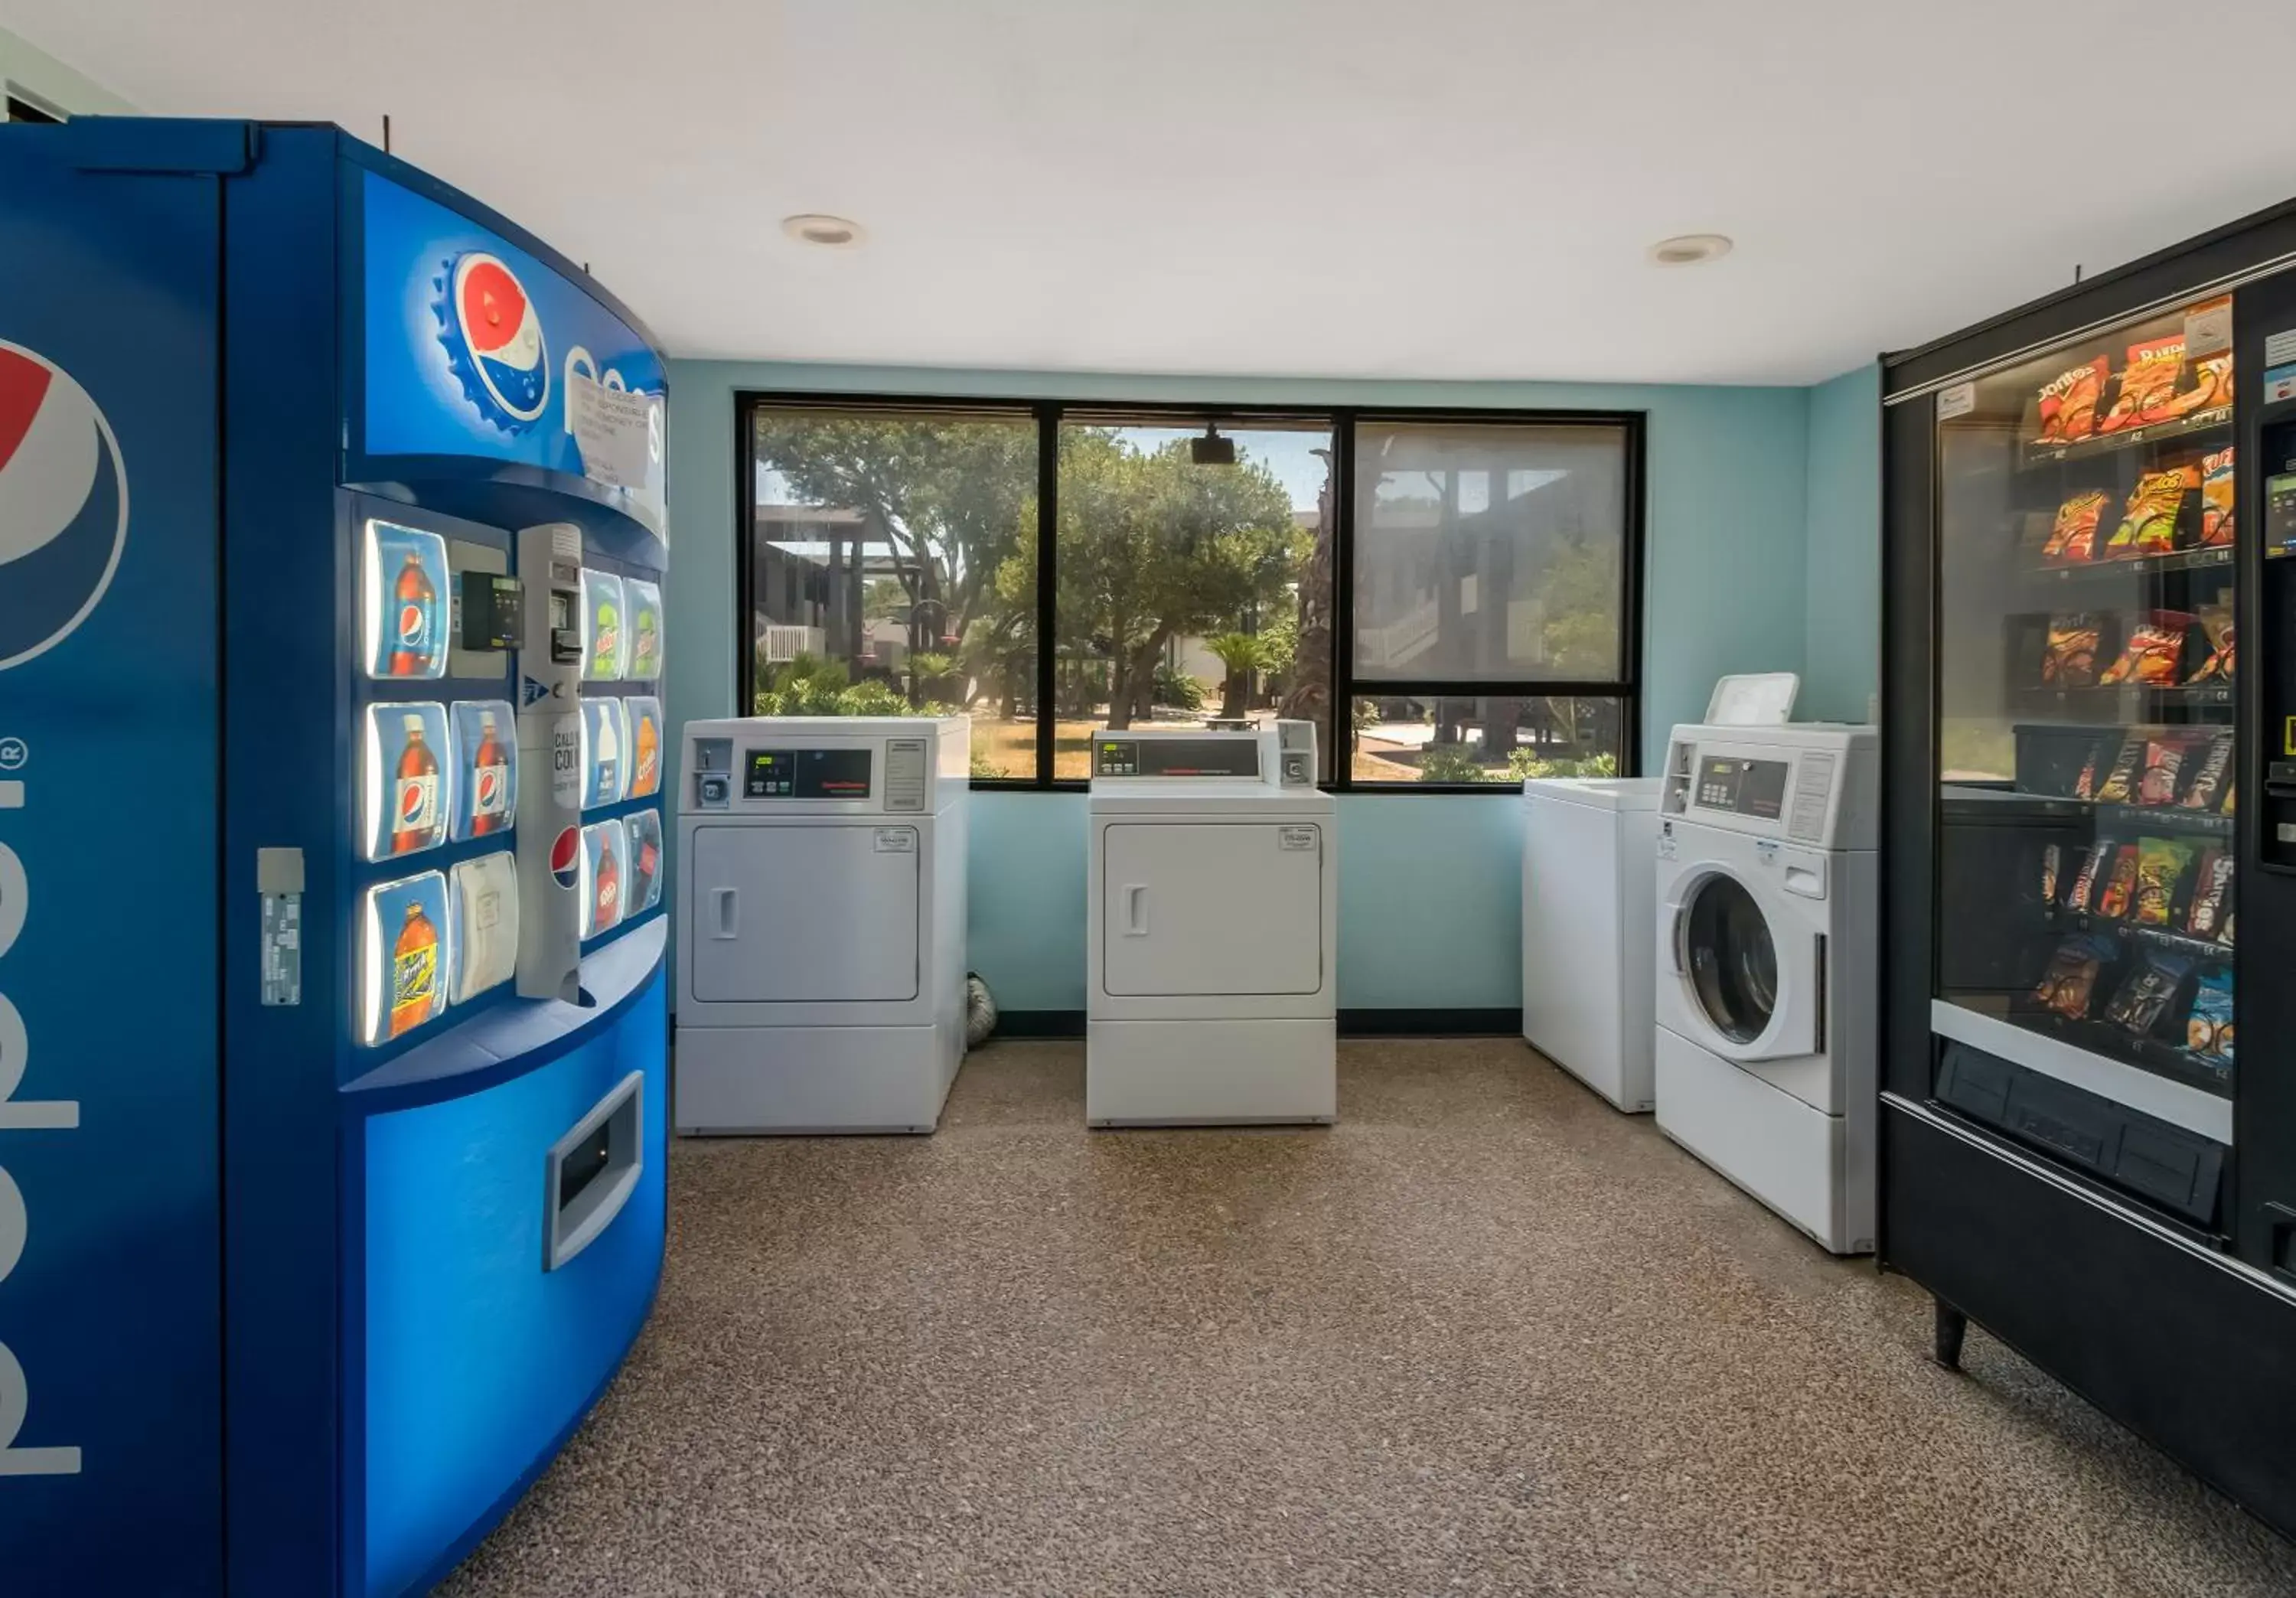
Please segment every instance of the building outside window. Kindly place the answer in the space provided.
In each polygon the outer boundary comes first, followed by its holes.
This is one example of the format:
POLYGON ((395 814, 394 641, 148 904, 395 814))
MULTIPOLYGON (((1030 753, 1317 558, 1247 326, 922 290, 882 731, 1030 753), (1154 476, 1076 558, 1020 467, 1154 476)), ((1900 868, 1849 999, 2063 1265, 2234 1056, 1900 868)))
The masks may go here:
POLYGON ((1633 737, 1635 634, 1632 619, 1631 430, 1624 422, 1512 422, 1365 419, 1354 430, 1349 774, 1355 783, 1519 783, 1527 776, 1617 774, 1633 737))
POLYGON ((757 714, 972 714, 975 780, 1044 787, 1085 782, 1093 728, 1259 725, 1281 716, 1316 722, 1325 783, 1343 787, 1513 785, 1527 776, 1631 771, 1637 710, 1640 418, 1617 415, 1469 416, 754 397, 744 403, 752 450, 740 570, 743 701, 757 714))

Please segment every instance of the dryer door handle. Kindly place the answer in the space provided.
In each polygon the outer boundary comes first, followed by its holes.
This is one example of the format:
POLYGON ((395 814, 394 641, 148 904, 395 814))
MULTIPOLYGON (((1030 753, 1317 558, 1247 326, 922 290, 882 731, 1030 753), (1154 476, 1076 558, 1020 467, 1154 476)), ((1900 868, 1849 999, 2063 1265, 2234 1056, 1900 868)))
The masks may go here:
POLYGON ((737 889, 731 887, 719 887, 712 890, 716 925, 711 936, 715 939, 727 940, 738 938, 740 922, 737 889))
POLYGON ((1143 937, 1148 934, 1145 901, 1146 884, 1127 884, 1124 889, 1126 900, 1126 936, 1143 937))

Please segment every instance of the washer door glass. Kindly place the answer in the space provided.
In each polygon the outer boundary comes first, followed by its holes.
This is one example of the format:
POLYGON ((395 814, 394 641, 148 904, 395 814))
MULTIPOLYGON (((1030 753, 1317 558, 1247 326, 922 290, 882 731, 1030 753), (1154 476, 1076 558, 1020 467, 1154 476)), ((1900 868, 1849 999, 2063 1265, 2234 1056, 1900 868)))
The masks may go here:
POLYGON ((1777 966, 1775 946, 1761 908, 1742 883, 1728 875, 1716 874, 1701 882, 1682 914, 1683 956, 1692 987, 1709 1022, 1722 1037, 1740 1045, 1751 1045, 1769 1026, 1776 1002, 1777 966))

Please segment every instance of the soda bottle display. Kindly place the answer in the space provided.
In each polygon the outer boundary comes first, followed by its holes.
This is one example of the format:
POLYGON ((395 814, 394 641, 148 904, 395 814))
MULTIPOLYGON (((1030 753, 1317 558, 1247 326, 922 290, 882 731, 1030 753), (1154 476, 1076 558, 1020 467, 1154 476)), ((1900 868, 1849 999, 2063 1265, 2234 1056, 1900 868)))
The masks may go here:
POLYGON ((409 713, 402 719, 406 741, 396 768, 390 853, 395 855, 427 848, 436 841, 439 820, 439 762, 427 742, 422 716, 409 713))
POLYGON ((601 592, 594 602, 594 626, 590 676, 596 680, 611 680, 619 674, 620 619, 619 600, 610 592, 601 592))
POLYGON ((388 658, 388 673, 393 676, 430 676, 437 661, 440 639, 436 592, 418 551, 409 550, 394 586, 392 648, 388 658))
POLYGON ((602 830, 599 836, 599 847, 593 875, 594 903, 592 925, 594 930, 603 930, 616 925, 620 916, 620 872, 618 861, 618 852, 611 839, 602 830))
POLYGON ((395 1037, 430 1019, 436 1010, 439 995, 439 938, 437 930, 420 903, 409 903, 392 955, 392 994, 389 1036, 395 1037))
POLYGON ((655 714, 633 705, 633 761, 627 797, 636 798, 652 795, 659 788, 660 745, 658 720, 655 714))
POLYGON ((510 755, 499 737, 495 713, 487 711, 480 714, 479 739, 468 774, 472 786, 470 833, 473 836, 488 834, 510 826, 510 755))
POLYGON ((585 804, 587 808, 619 802, 624 796, 622 762, 621 705, 613 699, 586 701, 586 725, 590 733, 589 764, 585 804))

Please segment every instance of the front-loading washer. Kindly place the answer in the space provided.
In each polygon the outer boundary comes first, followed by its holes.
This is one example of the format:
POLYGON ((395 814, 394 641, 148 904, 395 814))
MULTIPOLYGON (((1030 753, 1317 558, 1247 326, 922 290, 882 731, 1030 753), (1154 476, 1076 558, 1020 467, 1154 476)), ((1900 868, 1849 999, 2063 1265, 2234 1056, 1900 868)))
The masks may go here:
POLYGON ((1878 744, 1874 728, 1816 724, 1774 726, 1677 726, 1670 738, 1657 851, 1656 1120, 1662 1131, 1834 1253, 1872 1250, 1875 1184, 1878 744))

